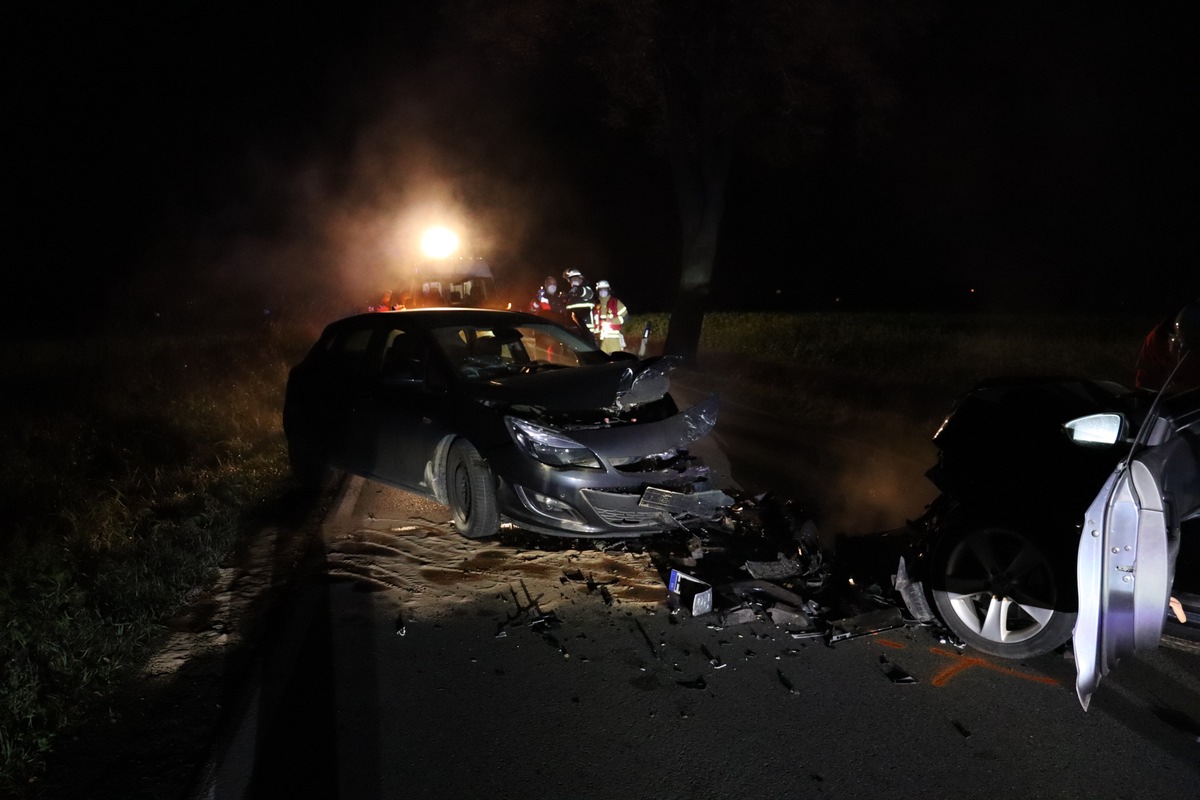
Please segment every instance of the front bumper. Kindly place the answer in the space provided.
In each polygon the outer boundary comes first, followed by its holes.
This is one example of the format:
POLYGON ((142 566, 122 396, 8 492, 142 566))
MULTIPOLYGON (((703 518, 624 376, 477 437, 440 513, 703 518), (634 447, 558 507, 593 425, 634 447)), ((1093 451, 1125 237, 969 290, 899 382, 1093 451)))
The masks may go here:
POLYGON ((724 508, 734 503, 732 498, 710 485, 707 468, 686 453, 687 445, 709 432, 715 423, 717 400, 712 396, 685 411, 662 421, 567 432, 572 438, 590 448, 600 458, 602 469, 552 467, 533 460, 515 445, 507 445, 486 454, 498 481, 497 491, 502 521, 549 535, 613 538, 646 535, 683 527, 714 518, 724 508))

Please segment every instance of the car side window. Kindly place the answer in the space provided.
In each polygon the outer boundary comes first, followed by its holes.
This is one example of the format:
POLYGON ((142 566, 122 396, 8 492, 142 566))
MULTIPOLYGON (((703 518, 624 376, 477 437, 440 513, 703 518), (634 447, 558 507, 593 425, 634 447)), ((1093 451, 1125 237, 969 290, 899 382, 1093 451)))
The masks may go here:
POLYGON ((540 361, 562 366, 580 366, 580 360, 575 350, 564 342, 561 338, 548 331, 531 328, 521 328, 523 347, 531 361, 540 361))
POLYGON ((368 328, 347 330, 332 338, 326 350, 326 357, 339 368, 353 374, 366 375, 371 371, 368 355, 372 331, 368 328))
POLYGON ((416 334, 397 329, 389 332, 386 338, 383 366, 383 378, 398 380, 424 379, 426 371, 427 353, 423 340, 416 334))

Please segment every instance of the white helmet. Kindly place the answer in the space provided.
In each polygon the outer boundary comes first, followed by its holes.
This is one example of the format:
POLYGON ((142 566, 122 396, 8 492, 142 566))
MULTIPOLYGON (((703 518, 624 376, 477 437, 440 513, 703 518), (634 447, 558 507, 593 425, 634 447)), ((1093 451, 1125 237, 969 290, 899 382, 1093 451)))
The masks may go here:
POLYGON ((599 280, 595 285, 596 290, 604 289, 610 289, 610 283, 606 280, 599 280))

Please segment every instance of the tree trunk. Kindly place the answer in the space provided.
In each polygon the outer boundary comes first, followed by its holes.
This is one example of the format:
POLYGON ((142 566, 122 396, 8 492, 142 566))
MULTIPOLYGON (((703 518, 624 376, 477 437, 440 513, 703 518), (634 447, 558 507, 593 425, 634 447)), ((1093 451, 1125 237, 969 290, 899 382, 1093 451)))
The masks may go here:
POLYGON ((689 291, 681 288, 677 296, 670 316, 668 333, 664 348, 666 354, 682 356, 686 364, 694 364, 696 359, 707 299, 707 292, 689 291))
POLYGON ((665 353, 682 356, 686 363, 694 363, 696 359, 715 261, 717 243, 732 152, 733 137, 728 127, 722 124, 719 112, 709 107, 690 117, 672 102, 672 85, 668 78, 666 85, 667 134, 671 141, 668 146, 680 215, 683 258, 679 290, 671 315, 665 349, 665 353))

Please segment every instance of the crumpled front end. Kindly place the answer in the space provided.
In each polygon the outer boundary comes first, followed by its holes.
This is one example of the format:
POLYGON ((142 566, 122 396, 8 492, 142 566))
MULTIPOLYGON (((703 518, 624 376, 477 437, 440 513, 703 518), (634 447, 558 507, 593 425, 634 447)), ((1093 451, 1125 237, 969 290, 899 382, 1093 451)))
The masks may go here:
POLYGON ((684 527, 713 519, 734 500, 711 484, 708 468, 688 452, 688 446, 714 429, 719 401, 713 395, 686 410, 660 420, 640 422, 635 417, 576 427, 556 426, 554 430, 595 457, 574 459, 568 467, 543 463, 516 443, 487 454, 498 478, 498 496, 505 521, 523 528, 556 535, 616 538, 649 534, 684 527))

